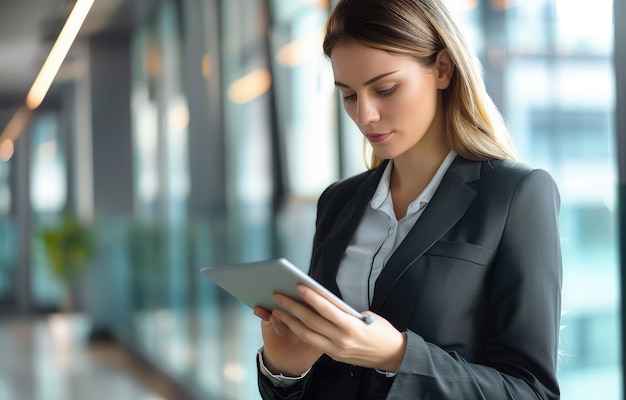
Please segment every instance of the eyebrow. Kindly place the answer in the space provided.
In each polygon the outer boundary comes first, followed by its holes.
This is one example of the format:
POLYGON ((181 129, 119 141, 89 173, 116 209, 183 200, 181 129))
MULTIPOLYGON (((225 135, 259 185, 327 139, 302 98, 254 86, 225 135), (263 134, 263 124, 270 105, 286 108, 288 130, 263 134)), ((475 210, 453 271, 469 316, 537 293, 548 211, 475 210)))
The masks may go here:
MULTIPOLYGON (((379 80, 383 78, 398 72, 401 70, 397 70, 389 72, 378 75, 364 83, 364 87, 370 85, 379 80)), ((347 88, 351 88, 349 86, 343 83, 336 81, 335 82, 335 86, 339 86, 347 88)))

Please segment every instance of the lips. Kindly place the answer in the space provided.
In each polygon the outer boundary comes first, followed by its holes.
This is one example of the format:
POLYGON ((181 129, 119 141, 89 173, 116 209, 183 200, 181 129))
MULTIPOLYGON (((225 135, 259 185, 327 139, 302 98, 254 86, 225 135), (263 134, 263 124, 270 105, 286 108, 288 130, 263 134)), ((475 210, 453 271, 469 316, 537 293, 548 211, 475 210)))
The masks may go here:
POLYGON ((376 134, 367 134, 365 135, 368 140, 372 143, 380 143, 384 141, 389 137, 391 136, 392 132, 388 132, 390 133, 376 134))

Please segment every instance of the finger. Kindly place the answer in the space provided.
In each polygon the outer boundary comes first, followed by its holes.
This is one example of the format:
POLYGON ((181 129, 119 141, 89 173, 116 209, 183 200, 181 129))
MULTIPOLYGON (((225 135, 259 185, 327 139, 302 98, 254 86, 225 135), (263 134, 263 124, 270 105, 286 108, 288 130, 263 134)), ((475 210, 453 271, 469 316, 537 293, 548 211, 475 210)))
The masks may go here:
MULTIPOLYGON (((291 315, 288 314, 284 317, 291 321, 295 317, 298 323, 302 323, 310 329, 321 333, 325 336, 329 335, 334 336, 338 335, 339 333, 336 327, 333 323, 322 317, 321 317, 319 313, 308 305, 295 300, 289 297, 279 294, 275 294, 273 298, 283 309, 288 311, 291 315)), ((287 323, 287 320, 280 318, 286 323, 287 323)), ((291 322, 295 324, 296 320, 291 322)), ((330 302, 330 306, 334 306, 330 302)))
MULTIPOLYGON (((348 330, 344 330, 316 313, 316 311, 289 298, 276 299, 282 303, 283 308, 274 309, 272 315, 284 322, 291 331, 304 342, 328 354, 337 354, 344 349, 353 347, 353 342, 354 338, 352 332, 356 329, 348 330)), ((338 314, 343 318, 352 319, 352 322, 357 322, 364 326, 362 322, 352 316, 345 313, 341 310, 337 309, 338 314)), ((328 304, 332 307, 337 307, 330 303, 328 304)))
POLYGON ((269 311, 261 307, 258 307, 258 306, 253 309, 254 316, 255 315, 260 318, 264 321, 269 321, 269 318, 271 314, 269 311))
POLYGON ((280 336, 284 336, 288 333, 289 329, 289 327, 279 319, 272 315, 269 315, 269 320, 276 335, 280 336))
MULTIPOLYGON (((304 342, 317 348, 324 352, 331 347, 332 341, 321 333, 314 329, 312 329, 295 316, 284 310, 280 309, 275 309, 272 314, 272 318, 280 319, 285 325, 289 329, 304 342)), ((317 317, 321 320, 323 319, 317 317)))
POLYGON ((319 314, 326 319, 332 322, 333 324, 342 329, 353 327, 356 322, 360 322, 357 318, 341 309, 317 291, 305 285, 298 285, 297 289, 301 297, 305 301, 319 314))

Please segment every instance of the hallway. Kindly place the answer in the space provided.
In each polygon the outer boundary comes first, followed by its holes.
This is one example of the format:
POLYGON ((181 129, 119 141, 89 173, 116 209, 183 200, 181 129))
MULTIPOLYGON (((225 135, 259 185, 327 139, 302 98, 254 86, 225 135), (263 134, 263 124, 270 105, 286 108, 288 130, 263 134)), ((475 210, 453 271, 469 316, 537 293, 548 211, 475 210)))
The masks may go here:
POLYGON ((144 368, 118 345, 112 343, 88 344, 86 340, 87 326, 83 318, 75 317, 70 324, 62 315, 54 314, 36 319, 16 318, 0 320, 0 400, 170 400, 175 398, 168 394, 168 388, 162 380, 156 379, 152 372, 144 368))

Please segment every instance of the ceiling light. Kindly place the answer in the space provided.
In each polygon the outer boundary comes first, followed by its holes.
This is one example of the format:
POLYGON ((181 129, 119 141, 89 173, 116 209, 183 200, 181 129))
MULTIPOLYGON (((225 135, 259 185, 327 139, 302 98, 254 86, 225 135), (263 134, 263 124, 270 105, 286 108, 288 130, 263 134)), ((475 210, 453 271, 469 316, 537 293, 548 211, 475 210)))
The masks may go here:
POLYGON ((30 120, 31 114, 30 110, 26 109, 25 107, 21 107, 13 116, 9 122, 0 136, 0 140, 11 140, 13 143, 20 134, 30 120))
POLYGON ((76 3, 69 16, 49 54, 27 95, 26 102, 27 107, 32 110, 36 109, 40 105, 47 93, 58 71, 74 41, 90 9, 93 4, 94 0, 77 0, 76 3))

